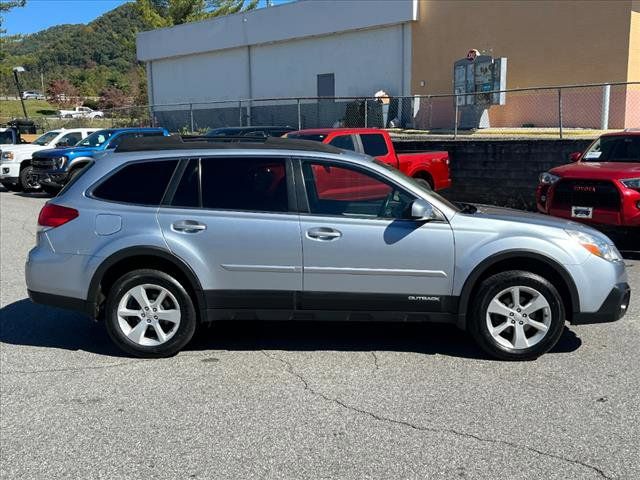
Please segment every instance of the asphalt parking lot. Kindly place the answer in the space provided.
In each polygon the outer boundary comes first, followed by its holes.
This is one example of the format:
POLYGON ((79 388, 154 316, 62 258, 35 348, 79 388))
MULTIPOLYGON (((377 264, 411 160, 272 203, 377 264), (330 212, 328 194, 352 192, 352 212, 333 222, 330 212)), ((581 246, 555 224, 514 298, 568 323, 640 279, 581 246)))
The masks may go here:
POLYGON ((0 191, 0 303, 0 438, 1 478, 11 479, 106 478, 110 479, 157 478, 373 478, 386 479, 461 478, 557 479, 640 478, 640 303, 636 294, 640 286, 640 261, 628 259, 632 296, 629 314, 618 323, 566 328, 556 349, 534 362, 506 363, 487 359, 465 334, 449 327, 424 325, 242 323, 221 325, 202 331, 192 345, 173 359, 141 360, 124 357, 113 347, 103 327, 76 313, 34 305, 27 299, 23 268, 26 256, 34 241, 37 213, 46 199, 0 191))

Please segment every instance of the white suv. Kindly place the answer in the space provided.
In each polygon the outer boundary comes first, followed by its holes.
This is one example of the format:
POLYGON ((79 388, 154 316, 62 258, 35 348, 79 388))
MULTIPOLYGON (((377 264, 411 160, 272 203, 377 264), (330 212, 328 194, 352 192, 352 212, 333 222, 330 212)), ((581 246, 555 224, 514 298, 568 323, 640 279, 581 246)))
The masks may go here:
POLYGON ((0 184, 12 191, 35 191, 41 189, 37 179, 33 174, 31 162, 32 156, 36 151, 67 146, 73 146, 98 129, 79 128, 75 129, 62 129, 46 132, 31 144, 4 145, 0 151, 0 184))

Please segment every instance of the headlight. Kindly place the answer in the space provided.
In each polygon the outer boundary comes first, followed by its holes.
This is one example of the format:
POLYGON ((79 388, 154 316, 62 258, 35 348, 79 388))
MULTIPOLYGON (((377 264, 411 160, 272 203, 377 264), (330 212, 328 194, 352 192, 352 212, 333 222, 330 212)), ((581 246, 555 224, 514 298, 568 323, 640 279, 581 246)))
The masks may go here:
POLYGON ((640 190, 640 178, 634 178, 630 179, 626 179, 620 180, 623 185, 628 188, 633 189, 640 190))
POLYGON ((62 168, 62 167, 65 163, 67 159, 67 157, 63 156, 62 157, 56 158, 55 161, 57 168, 62 168))
POLYGON ((14 157, 14 153, 12 152, 8 151, 2 153, 2 157, 3 159, 12 160, 14 157))
POLYGON ((622 261, 622 257, 617 248, 613 245, 597 238, 585 232, 573 230, 565 230, 570 237, 591 253, 611 262, 618 261, 622 261))
POLYGON ((555 175, 548 172, 545 172, 540 174, 539 178, 539 182, 543 184, 547 184, 548 185, 556 183, 561 177, 555 175))

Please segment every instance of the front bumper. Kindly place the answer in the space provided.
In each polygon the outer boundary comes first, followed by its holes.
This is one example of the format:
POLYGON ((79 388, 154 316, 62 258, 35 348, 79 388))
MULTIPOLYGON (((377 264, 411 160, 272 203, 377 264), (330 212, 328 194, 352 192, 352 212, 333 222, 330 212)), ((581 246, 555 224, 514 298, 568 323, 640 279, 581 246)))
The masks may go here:
POLYGON ((20 171, 20 165, 16 163, 0 163, 0 181, 11 183, 17 183, 19 177, 20 171))
POLYGON ((613 322, 622 318, 627 312, 630 300, 630 286, 626 283, 620 283, 615 285, 607 297, 598 311, 585 313, 574 313, 571 324, 588 324, 613 322))

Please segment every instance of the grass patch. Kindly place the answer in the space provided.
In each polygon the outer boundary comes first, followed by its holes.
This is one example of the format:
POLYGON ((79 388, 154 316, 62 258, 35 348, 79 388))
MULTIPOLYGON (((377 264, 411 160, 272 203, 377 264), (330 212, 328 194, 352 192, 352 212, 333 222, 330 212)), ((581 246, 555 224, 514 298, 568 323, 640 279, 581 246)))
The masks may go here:
MULTIPOLYGON (((45 100, 35 100, 31 99, 24 101, 29 117, 51 116, 56 114, 58 108, 45 100)), ((20 100, 0 100, 0 121, 5 122, 10 119, 15 118, 22 118, 24 116, 20 100)))

